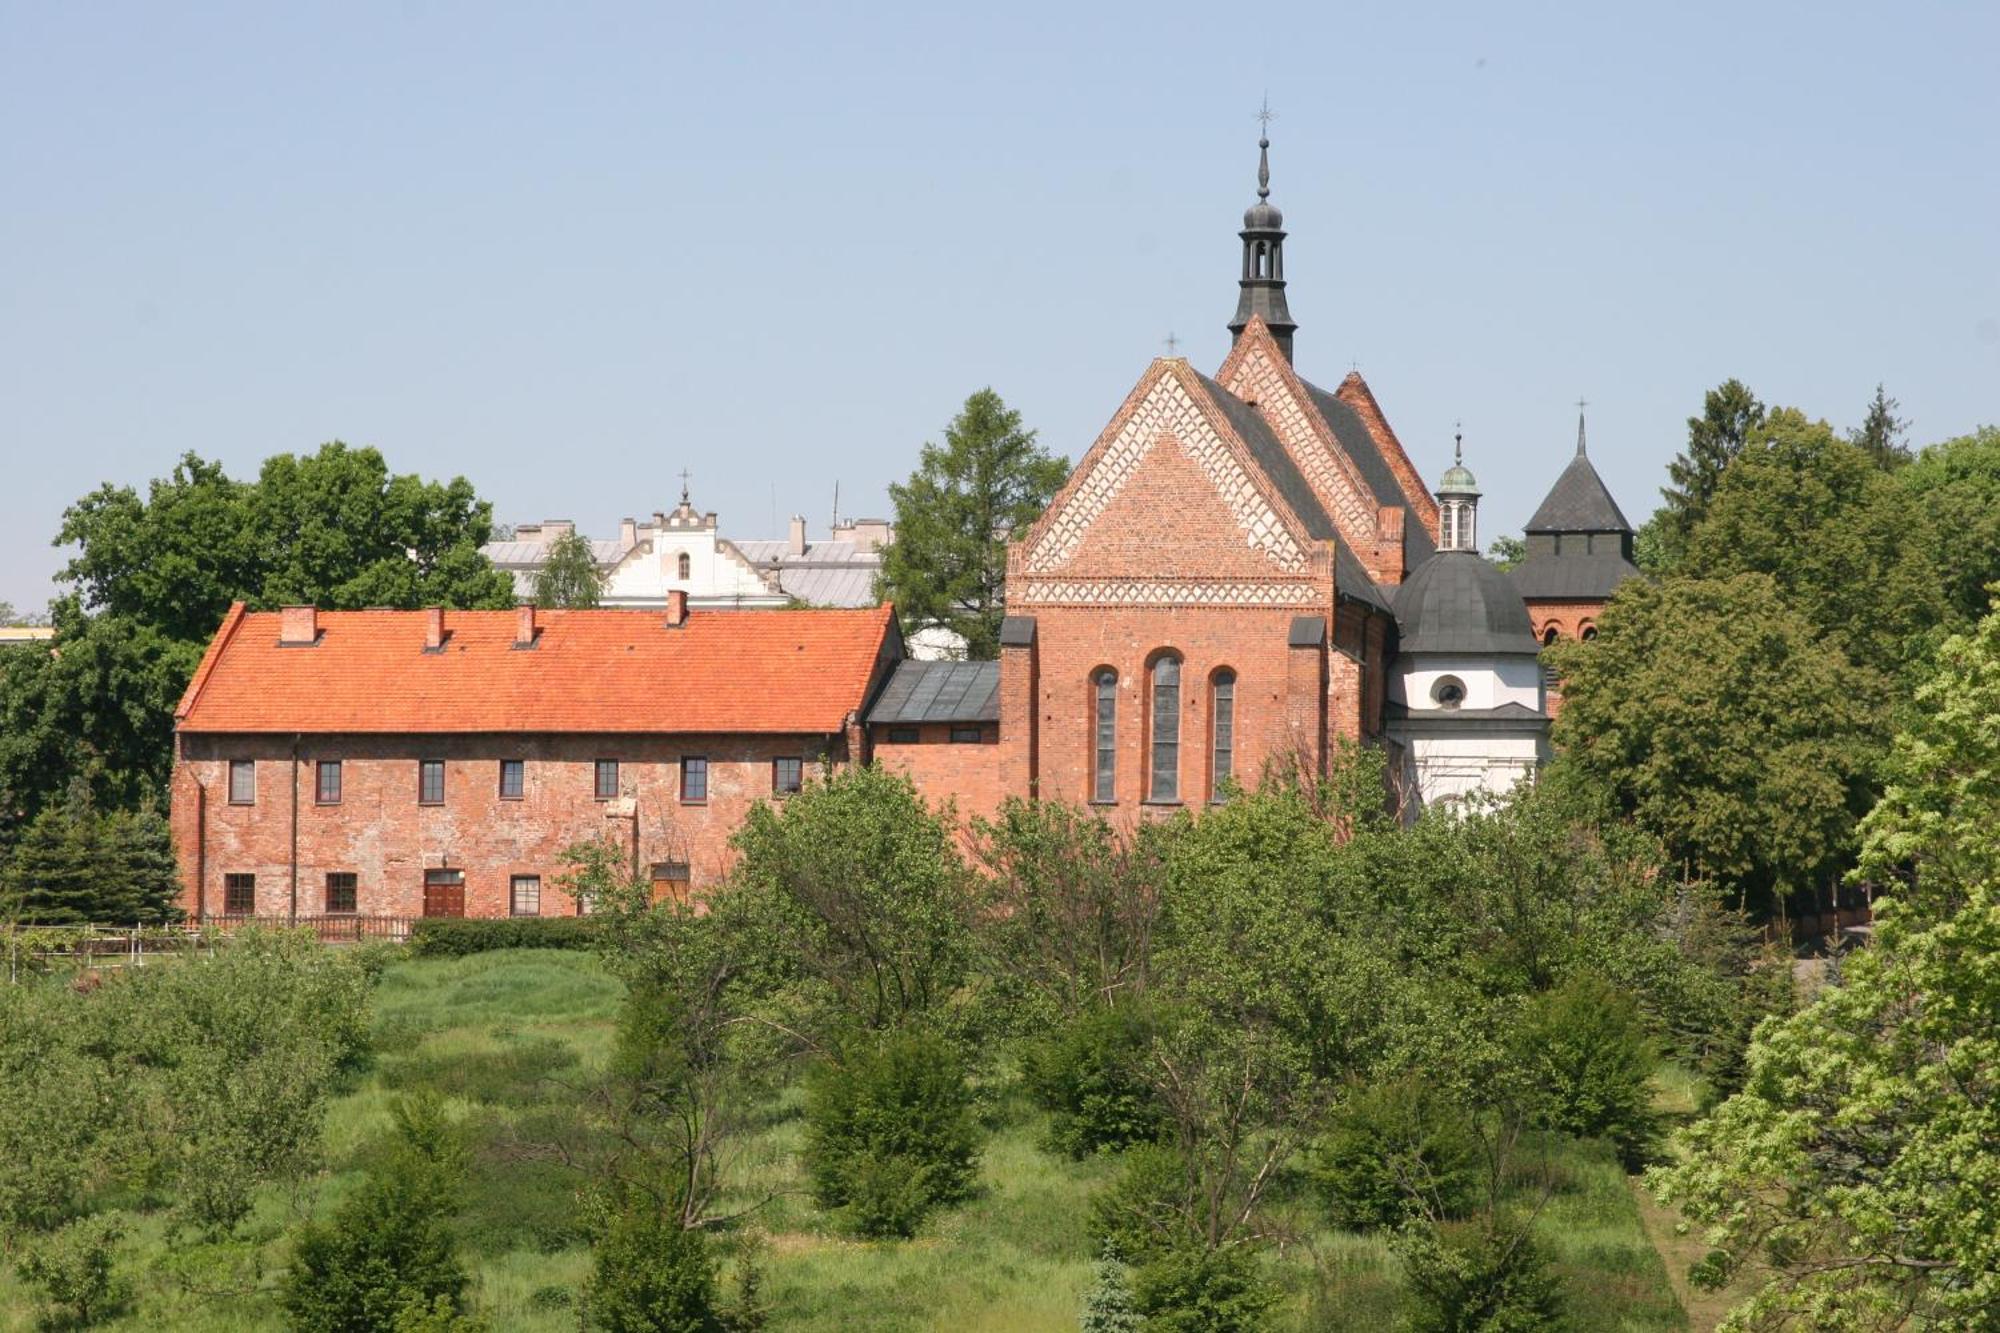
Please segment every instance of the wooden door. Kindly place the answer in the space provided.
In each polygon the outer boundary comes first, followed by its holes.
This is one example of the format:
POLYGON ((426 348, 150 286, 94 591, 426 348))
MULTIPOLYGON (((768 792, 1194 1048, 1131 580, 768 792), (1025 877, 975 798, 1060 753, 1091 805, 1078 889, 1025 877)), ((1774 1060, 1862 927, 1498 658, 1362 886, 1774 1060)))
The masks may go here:
POLYGON ((429 917, 465 917, 465 897, 464 874, 462 870, 431 870, 425 872, 424 897, 424 916, 429 917))

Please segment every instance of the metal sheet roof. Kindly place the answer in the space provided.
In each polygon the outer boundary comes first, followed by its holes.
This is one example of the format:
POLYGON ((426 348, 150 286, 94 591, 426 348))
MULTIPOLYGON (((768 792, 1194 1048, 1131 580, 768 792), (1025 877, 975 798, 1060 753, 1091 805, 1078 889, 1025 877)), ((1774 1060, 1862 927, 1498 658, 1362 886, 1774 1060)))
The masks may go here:
POLYGON ((998 721, 999 662, 920 661, 911 659, 900 662, 867 717, 868 724, 901 724, 998 721))
POLYGON ((1601 600, 1609 597, 1626 580, 1639 575, 1641 571, 1618 554, 1575 556, 1532 556, 1508 572, 1521 597, 1541 599, 1601 600))

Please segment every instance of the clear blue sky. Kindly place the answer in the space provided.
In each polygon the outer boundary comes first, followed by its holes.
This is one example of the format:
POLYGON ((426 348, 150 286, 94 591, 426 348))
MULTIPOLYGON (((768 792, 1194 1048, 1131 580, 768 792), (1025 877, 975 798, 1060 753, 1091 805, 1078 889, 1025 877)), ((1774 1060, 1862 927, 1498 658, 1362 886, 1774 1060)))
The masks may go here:
POLYGON ((1488 495, 1484 535, 1518 527, 1569 455, 1578 395, 1589 397, 1593 454, 1631 518, 1640 521, 1705 389, 1734 374, 1763 396, 1851 426, 1879 379, 1901 400, 1920 444, 2000 418, 2000 6, 1962 5, 924 5, 668 6, 23 4, 7 0, 0 26, 0 598, 39 607, 62 556, 48 545, 65 504, 105 480, 143 484, 190 448, 249 475, 263 456, 337 438, 380 446, 397 470, 470 477, 506 522, 572 516, 593 531, 673 502, 682 466, 730 534, 771 536, 794 509, 824 527, 837 479, 846 514, 872 513, 969 391, 990 383, 1072 460, 1087 447, 1172 329, 1205 370, 1225 354, 1242 209, 1253 199, 1257 102, 1273 104, 1273 196, 1289 220, 1288 273, 1301 371, 1330 386, 1357 360, 1426 475, 1445 467, 1455 418, 1488 495))

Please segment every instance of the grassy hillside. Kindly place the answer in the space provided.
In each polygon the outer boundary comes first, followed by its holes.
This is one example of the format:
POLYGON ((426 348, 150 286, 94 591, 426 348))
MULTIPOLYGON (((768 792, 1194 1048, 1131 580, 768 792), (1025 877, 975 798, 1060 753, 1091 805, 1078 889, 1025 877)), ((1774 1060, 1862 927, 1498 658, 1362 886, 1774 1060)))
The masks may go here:
MULTIPOLYGON (((398 962, 387 969, 375 997, 376 1054, 370 1066, 335 1102, 328 1120, 326 1176, 298 1194, 270 1190, 240 1242, 216 1247, 184 1239, 170 1246, 157 1219, 137 1219, 122 1255, 140 1295, 115 1329, 265 1330, 283 1327, 270 1297, 287 1258, 287 1235, 304 1216, 324 1216, 356 1182, 389 1123, 388 1105, 397 1094, 428 1085, 451 1097, 473 1133, 475 1166, 459 1226, 475 1274, 474 1301, 500 1331, 574 1333, 574 1294, 590 1267, 578 1217, 578 1176, 545 1148, 574 1131, 580 1091, 606 1059, 621 988, 589 954, 512 950, 452 960, 398 962)), ((810 1201, 794 1160, 801 1130, 793 1104, 779 1104, 737 1161, 751 1189, 784 1191, 754 1218, 775 1330, 1065 1330, 1074 1328, 1078 1304, 1091 1276, 1090 1195, 1115 1169, 1108 1159, 1074 1164, 1041 1150, 1039 1118, 1014 1098, 1001 1097, 985 1109, 989 1125, 978 1194, 906 1242, 860 1242, 842 1235, 810 1201)), ((1553 1149, 1559 1189, 1543 1213, 1543 1228, 1585 1330, 1668 1330, 1688 1327, 1620 1171, 1610 1156, 1570 1147, 1553 1149)), ((1326 1230, 1303 1197, 1292 1208, 1300 1233, 1278 1262, 1289 1292, 1288 1321, 1314 1328, 1387 1327, 1395 1309, 1396 1268, 1382 1241, 1326 1230)), ((33 1307, 9 1270, 0 1275, 0 1330, 33 1330, 33 1307)), ((734 1237, 724 1244, 723 1290, 727 1293, 737 1250, 734 1237)))

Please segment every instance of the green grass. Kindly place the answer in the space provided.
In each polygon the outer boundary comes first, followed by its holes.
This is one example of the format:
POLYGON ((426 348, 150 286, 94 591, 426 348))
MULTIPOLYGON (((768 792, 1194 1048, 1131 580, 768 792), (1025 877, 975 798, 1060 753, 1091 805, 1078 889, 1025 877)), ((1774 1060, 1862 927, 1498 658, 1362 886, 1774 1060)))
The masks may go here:
MULTIPOLYGON (((283 1328, 273 1300, 291 1232, 305 1216, 325 1216, 358 1181, 388 1127, 391 1099, 424 1086, 444 1092, 473 1135, 473 1168, 459 1224, 477 1308, 507 1333, 574 1333, 576 1295, 591 1266, 578 1221, 578 1176, 535 1147, 576 1129, 580 1090, 608 1057, 621 987, 590 954, 536 950, 397 962, 386 970, 374 999, 375 1057, 330 1107, 324 1175, 299 1192, 268 1190, 240 1239, 225 1246, 168 1245, 159 1217, 136 1217, 122 1263, 140 1290, 135 1307, 105 1328, 262 1332, 283 1328)), ((1008 1094, 986 1112, 991 1125, 974 1198, 932 1219, 912 1241, 857 1241, 810 1201, 796 1154, 803 1133, 794 1091, 738 1149, 730 1169, 739 1206, 773 1195, 745 1224, 759 1236, 772 1330, 967 1330, 983 1333, 1071 1330, 1092 1270, 1089 1198, 1118 1168, 1110 1157, 1073 1163, 1041 1149, 1039 1118, 1008 1094)), ((1687 1328, 1615 1158, 1588 1146, 1551 1147, 1556 1190, 1543 1209, 1540 1230, 1568 1287, 1580 1330, 1635 1331, 1687 1328)), ((1399 1302, 1397 1266, 1384 1239, 1332 1231, 1297 1186, 1283 1206, 1295 1233, 1270 1268, 1286 1294, 1282 1326, 1317 1329, 1390 1327, 1399 1302)), ((0 1333, 34 1329, 33 1308, 8 1267, 0 1268, 0 1333)), ((722 1291, 729 1294, 738 1241, 722 1241, 722 1291)))

